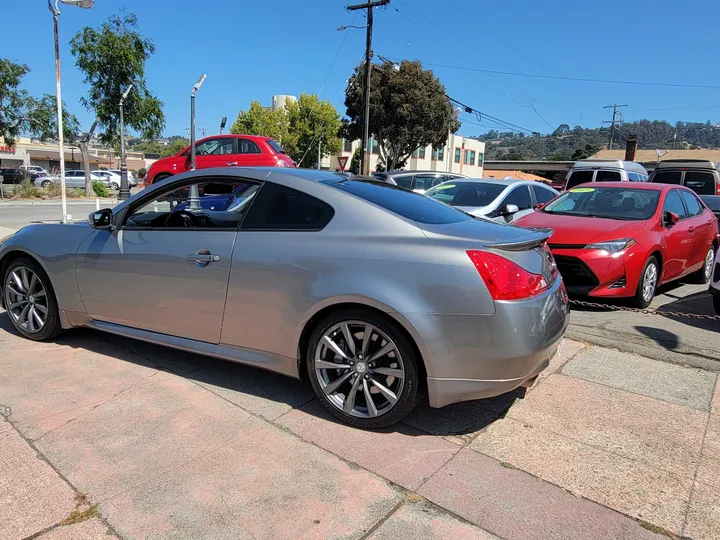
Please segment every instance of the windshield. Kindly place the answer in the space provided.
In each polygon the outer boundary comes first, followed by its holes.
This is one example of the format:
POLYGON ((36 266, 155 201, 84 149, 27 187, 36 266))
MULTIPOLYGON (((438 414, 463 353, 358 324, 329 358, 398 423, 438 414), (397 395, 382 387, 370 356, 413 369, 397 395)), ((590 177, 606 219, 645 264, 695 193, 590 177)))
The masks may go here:
POLYGON ((625 220, 647 220, 653 216, 657 207, 660 194, 659 190, 612 188, 596 188, 584 187, 570 190, 548 204, 541 211, 552 214, 567 215, 625 220))
POLYGON ((267 144, 277 153, 282 154, 286 154, 285 150, 278 144, 272 139, 267 139, 267 144))
POLYGON ((457 182, 451 181, 439 185, 426 191, 425 195, 453 206, 476 207, 486 206, 490 204, 504 191, 507 186, 493 182, 481 182, 477 181, 465 182, 457 182))
POLYGON ((412 221, 425 224, 450 224, 474 219, 463 212, 450 207, 438 201, 420 194, 386 183, 371 181, 346 180, 338 182, 334 180, 322 182, 356 196, 412 221))

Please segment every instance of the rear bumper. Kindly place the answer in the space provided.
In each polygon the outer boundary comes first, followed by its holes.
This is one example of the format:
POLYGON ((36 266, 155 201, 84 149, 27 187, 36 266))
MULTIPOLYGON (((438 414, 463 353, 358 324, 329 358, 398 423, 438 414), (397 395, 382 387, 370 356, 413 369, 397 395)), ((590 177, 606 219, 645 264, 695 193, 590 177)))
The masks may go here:
POLYGON ((449 315, 415 314, 405 316, 417 332, 422 343, 431 406, 440 407, 452 403, 495 396, 513 390, 545 369, 556 352, 569 321, 569 306, 562 282, 558 279, 548 292, 528 300, 509 302, 495 302, 495 313, 490 315, 449 315))

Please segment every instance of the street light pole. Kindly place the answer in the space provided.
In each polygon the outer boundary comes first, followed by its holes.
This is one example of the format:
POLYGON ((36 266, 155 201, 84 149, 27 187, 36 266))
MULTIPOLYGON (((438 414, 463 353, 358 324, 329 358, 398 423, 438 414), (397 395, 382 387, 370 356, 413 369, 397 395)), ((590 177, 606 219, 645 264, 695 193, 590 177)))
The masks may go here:
POLYGON ((118 196, 118 200, 127 200, 130 196, 130 192, 128 183, 126 157, 125 135, 124 120, 124 103, 126 99, 133 87, 132 83, 122 95, 119 106, 120 118, 121 153, 120 171, 121 175, 121 181, 120 190, 118 196))
POLYGON ((86 9, 92 8, 95 0, 56 0, 53 7, 52 0, 48 0, 48 7, 53 15, 54 35, 55 66, 56 72, 56 94, 58 138, 60 174, 61 194, 62 222, 68 223, 65 171, 64 146, 64 133, 61 88, 61 77, 59 43, 58 18, 60 14, 59 7, 60 2, 70 5, 74 5, 86 9))
MULTIPOLYGON (((196 170, 196 165, 195 131, 195 95, 202 85, 207 75, 203 74, 193 87, 191 93, 191 114, 190 141, 191 153, 190 170, 196 170)), ((197 184, 193 184, 190 189, 189 210, 194 211, 201 209, 199 193, 197 184)))

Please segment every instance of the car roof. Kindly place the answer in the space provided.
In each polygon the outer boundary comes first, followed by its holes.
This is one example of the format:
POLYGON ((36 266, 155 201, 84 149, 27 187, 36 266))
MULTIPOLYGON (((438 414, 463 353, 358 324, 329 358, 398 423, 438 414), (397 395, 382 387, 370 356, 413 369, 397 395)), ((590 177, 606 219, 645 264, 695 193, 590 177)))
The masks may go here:
POLYGON ((586 160, 578 160, 572 165, 571 170, 580 169, 624 169, 633 172, 639 172, 647 175, 647 171, 644 166, 638 163, 630 161, 593 159, 588 159, 586 160))
POLYGON ((590 182, 576 185, 568 191, 576 190, 578 188, 585 187, 597 189, 604 187, 612 188, 633 189, 656 191, 667 191, 676 188, 688 189, 683 186, 676 184, 650 183, 649 182, 590 182))
POLYGON ((430 170, 394 170, 392 171, 387 171, 377 172, 373 174, 376 176, 381 176, 385 177, 392 176, 404 175, 417 174, 431 174, 448 175, 455 176, 459 178, 469 178, 468 176, 458 173, 446 171, 430 170))
POLYGON ((229 139, 242 138, 254 140, 259 140, 263 141, 268 140, 273 138, 271 137, 254 135, 246 134, 218 134, 214 135, 211 135, 197 140, 196 143, 209 139, 214 139, 218 138, 225 139, 229 139))
POLYGON ((655 170, 664 169, 686 168, 691 169, 712 169, 716 170, 720 168, 720 164, 711 160, 695 159, 669 159, 665 160, 659 161, 655 167, 655 170))

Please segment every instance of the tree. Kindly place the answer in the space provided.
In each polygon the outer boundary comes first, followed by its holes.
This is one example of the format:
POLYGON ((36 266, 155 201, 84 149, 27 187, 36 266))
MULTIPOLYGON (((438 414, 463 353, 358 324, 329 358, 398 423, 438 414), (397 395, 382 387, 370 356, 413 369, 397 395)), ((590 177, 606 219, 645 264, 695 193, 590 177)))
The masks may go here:
POLYGON ((588 158, 593 155, 599 151, 599 147, 591 144, 586 144, 584 147, 576 149, 574 153, 572 154, 571 159, 572 161, 588 158))
POLYGON ((286 107, 288 125, 287 136, 282 142, 284 149, 293 160, 297 162, 299 166, 314 163, 317 158, 319 148, 323 157, 339 153, 342 147, 342 141, 339 135, 342 126, 338 112, 330 101, 322 101, 314 94, 303 93, 296 102, 287 102, 286 107))
POLYGON ((281 143, 287 135, 288 127, 288 119, 285 110, 281 108, 274 110, 270 107, 263 107, 259 101, 252 101, 247 111, 241 110, 231 128, 231 133, 257 135, 271 137, 281 143))
POLYGON ((566 135, 570 133, 570 128, 568 124, 560 124, 557 129, 553 132, 553 136, 561 136, 566 135))
MULTIPOLYGON (((27 133, 44 140, 57 138, 57 117, 56 100, 54 96, 46 94, 39 99, 34 98, 25 90, 20 89, 21 80, 30 70, 27 66, 14 63, 6 59, 0 59, 0 134, 6 145, 13 146, 17 138, 23 133, 27 133)), ((67 112, 63 104, 64 135, 68 140, 72 139, 78 128, 78 122, 75 116, 67 112)))
MULTIPOLYGON (((461 127, 444 87, 431 70, 423 70, 420 61, 404 61, 397 65, 387 61, 373 68, 371 79, 370 112, 370 131, 378 142, 381 159, 388 170, 396 168, 398 164, 407 160, 418 147, 432 145, 436 147, 444 145, 450 132, 455 132, 461 127)), ((364 68, 362 63, 355 68, 355 72, 346 90, 346 105, 350 131, 354 138, 360 138, 362 131, 362 97, 364 68)))
POLYGON ((162 158, 174 155, 185 149, 189 144, 189 140, 182 137, 175 137, 167 144, 163 144, 157 141, 142 141, 135 144, 131 147, 135 151, 142 152, 148 154, 154 154, 158 155, 162 158))
POLYGON ((360 148, 356 147, 353 153, 350 163, 349 172, 356 174, 360 174, 360 148))
POLYGON ((111 146, 119 140, 119 104, 121 96, 131 83, 133 87, 124 104, 124 120, 126 126, 141 133, 144 139, 152 139, 160 135, 165 124, 165 118, 162 109, 163 103, 148 90, 145 75, 145 64, 155 51, 153 41, 140 34, 136 14, 124 14, 120 16, 112 16, 98 29, 86 27, 75 35, 71 41, 71 50, 76 59, 76 65, 85 76, 84 82, 90 86, 87 96, 81 99, 81 104, 96 117, 94 122, 83 138, 78 142, 86 175, 86 193, 92 193, 92 186, 89 165, 88 144, 97 128, 101 128, 100 141, 111 146))

